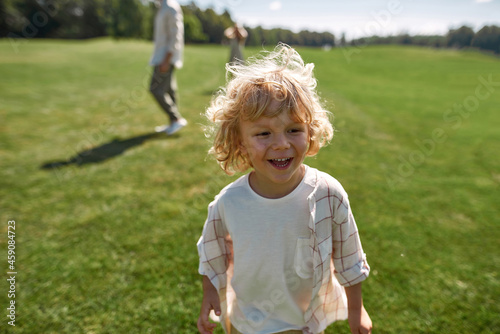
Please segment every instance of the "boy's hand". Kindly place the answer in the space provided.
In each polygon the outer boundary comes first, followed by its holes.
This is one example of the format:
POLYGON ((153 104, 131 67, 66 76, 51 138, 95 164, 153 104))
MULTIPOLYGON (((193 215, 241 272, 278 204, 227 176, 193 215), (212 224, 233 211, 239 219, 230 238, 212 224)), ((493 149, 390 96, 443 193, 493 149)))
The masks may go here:
POLYGON ((211 310, 213 310, 217 316, 221 316, 221 309, 219 297, 217 291, 208 278, 205 275, 203 278, 203 288, 204 292, 200 315, 198 319, 197 326, 199 333, 204 334, 210 334, 213 332, 217 325, 209 321, 209 315, 211 310))
POLYGON ((211 334, 217 326, 216 324, 209 321, 209 315, 211 310, 213 309, 216 315, 219 316, 221 315, 220 307, 220 303, 218 301, 218 296, 217 301, 212 303, 204 298, 203 300, 199 318, 197 324, 197 328, 201 334, 211 334))
POLYGON ((348 320, 352 334, 372 334, 372 322, 363 305, 362 308, 358 310, 349 310, 348 316, 348 320))

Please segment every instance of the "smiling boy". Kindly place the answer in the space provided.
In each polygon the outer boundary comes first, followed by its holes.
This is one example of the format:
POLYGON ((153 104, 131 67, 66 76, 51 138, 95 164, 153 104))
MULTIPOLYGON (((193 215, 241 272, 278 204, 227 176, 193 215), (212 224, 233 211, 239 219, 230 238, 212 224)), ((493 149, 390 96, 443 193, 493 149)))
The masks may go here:
POLYGON ((233 334, 320 333, 334 321, 348 318, 352 333, 371 333, 372 323, 362 303, 361 282, 367 278, 369 270, 346 193, 338 181, 328 174, 309 167, 303 163, 306 156, 313 156, 332 138, 333 130, 328 118, 328 112, 322 108, 315 90, 316 82, 312 74, 313 64, 305 64, 296 51, 281 44, 275 51, 247 65, 228 65, 232 78, 207 110, 206 115, 213 124, 212 132, 214 143, 211 150, 226 173, 242 172, 250 168, 250 172, 224 188, 209 206, 207 219, 198 246, 200 261, 199 271, 203 278, 203 299, 198 325, 199 333, 211 334, 216 326, 207 319, 212 310, 219 316, 225 332, 233 334))

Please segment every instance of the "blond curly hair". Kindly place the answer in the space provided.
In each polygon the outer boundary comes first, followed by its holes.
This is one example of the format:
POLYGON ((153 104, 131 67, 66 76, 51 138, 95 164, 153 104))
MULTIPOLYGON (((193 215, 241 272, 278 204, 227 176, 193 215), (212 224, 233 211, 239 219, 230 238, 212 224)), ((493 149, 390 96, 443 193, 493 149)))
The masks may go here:
POLYGON ((236 172, 243 172, 252 166, 248 158, 241 150, 240 120, 256 121, 260 116, 271 117, 277 116, 286 110, 294 121, 307 124, 309 131, 309 146, 306 156, 313 156, 318 153, 319 149, 330 141, 333 135, 333 128, 329 119, 330 112, 323 109, 316 91, 317 82, 313 75, 314 63, 305 64, 299 54, 292 48, 284 44, 279 44, 273 51, 262 53, 258 56, 249 59, 246 64, 226 64, 227 85, 215 95, 206 111, 205 115, 211 124, 206 129, 206 136, 213 139, 213 145, 208 152, 214 155, 223 170, 230 175, 236 172), (279 108, 268 108, 272 101, 279 102, 279 108))

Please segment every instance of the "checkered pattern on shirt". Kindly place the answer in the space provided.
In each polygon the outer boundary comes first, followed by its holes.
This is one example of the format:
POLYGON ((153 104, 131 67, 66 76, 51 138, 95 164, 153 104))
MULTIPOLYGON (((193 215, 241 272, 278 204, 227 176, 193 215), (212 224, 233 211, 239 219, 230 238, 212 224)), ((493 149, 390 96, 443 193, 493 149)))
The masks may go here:
POLYGON ((347 315, 347 306, 345 300, 345 293, 341 286, 353 286, 365 280, 370 272, 359 238, 357 227, 351 211, 347 195, 339 183, 327 174, 318 172, 317 187, 309 199, 313 222, 310 222, 311 236, 310 245, 313 250, 314 276, 313 299, 305 315, 309 328, 315 332, 323 331, 327 325, 336 320, 345 319, 347 315))
POLYGON ((232 250, 230 237, 220 216, 217 206, 217 200, 209 205, 208 213, 208 217, 205 223, 202 236, 198 244, 200 259, 200 265, 199 270, 200 274, 206 275, 217 289, 219 291, 226 288, 227 284, 227 277, 226 273, 230 262, 232 262, 232 250))

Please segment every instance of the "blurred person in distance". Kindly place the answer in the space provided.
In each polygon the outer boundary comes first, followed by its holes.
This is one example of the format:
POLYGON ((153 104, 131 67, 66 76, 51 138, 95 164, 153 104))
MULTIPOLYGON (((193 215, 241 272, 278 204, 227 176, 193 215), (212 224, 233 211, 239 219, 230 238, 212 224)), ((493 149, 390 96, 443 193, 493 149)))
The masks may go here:
POLYGON ((176 0, 156 0, 155 4, 158 8, 154 23, 154 50, 150 62, 153 67, 153 72, 149 89, 151 93, 160 106, 168 116, 170 122, 168 125, 160 126, 155 128, 156 132, 163 132, 168 135, 172 135, 188 124, 186 119, 182 117, 178 110, 177 97, 177 85, 173 70, 182 68, 183 64, 184 32, 183 15, 181 7, 176 0))

